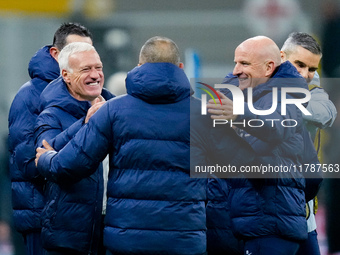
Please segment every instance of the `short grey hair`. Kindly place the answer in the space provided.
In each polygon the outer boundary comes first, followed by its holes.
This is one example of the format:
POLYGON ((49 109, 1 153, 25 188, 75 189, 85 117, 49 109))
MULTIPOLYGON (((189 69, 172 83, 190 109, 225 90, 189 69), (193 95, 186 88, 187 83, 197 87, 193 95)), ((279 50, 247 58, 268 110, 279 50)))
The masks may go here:
POLYGON ((180 55, 179 50, 176 44, 170 39, 165 37, 159 36, 155 36, 146 41, 141 50, 139 58, 140 64, 149 63, 160 63, 162 62, 167 63, 171 63, 176 65, 180 65, 180 55))
POLYGON ((83 42, 74 42, 67 45, 63 48, 59 54, 58 59, 58 60, 60 71, 61 74, 63 69, 64 69, 72 73, 73 73, 73 71, 70 67, 69 64, 69 57, 74 54, 76 53, 89 51, 93 50, 96 51, 94 47, 91 44, 83 42))
POLYGON ((284 43, 281 50, 286 53, 287 57, 288 56, 295 51, 296 46, 300 46, 314 54, 319 55, 322 57, 322 53, 321 48, 317 41, 310 35, 306 33, 300 32, 294 32, 289 35, 287 39, 284 43))

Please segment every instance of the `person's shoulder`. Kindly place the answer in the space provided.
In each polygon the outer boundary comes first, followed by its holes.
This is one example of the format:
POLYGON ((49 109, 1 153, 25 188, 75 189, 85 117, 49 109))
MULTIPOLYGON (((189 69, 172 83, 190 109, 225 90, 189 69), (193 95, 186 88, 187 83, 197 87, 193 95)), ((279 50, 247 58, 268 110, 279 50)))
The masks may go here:
POLYGON ((223 78, 222 84, 231 84, 237 86, 239 85, 238 78, 237 76, 233 75, 233 73, 231 72, 229 73, 228 73, 224 79, 223 78))
POLYGON ((314 74, 313 78, 308 85, 310 90, 314 88, 322 88, 321 85, 320 77, 317 71, 314 74))
POLYGON ((41 94, 41 98, 43 98, 50 94, 52 94, 52 98, 53 96, 53 94, 57 94, 60 89, 60 86, 63 86, 64 81, 62 77, 60 75, 58 78, 54 80, 47 84, 47 85, 43 90, 41 94))
POLYGON ((133 112, 139 111, 143 111, 143 104, 146 104, 140 99, 135 97, 128 94, 123 94, 110 99, 102 107, 107 108, 107 109, 110 113, 114 113, 114 115, 118 114, 118 115, 122 114, 126 114, 126 112, 135 111, 133 112))
POLYGON ((33 85, 32 80, 25 82, 19 89, 16 95, 17 96, 21 96, 19 95, 24 94, 33 89, 33 85))
POLYGON ((118 107, 122 104, 126 104, 128 102, 132 100, 135 100, 135 98, 130 95, 126 94, 122 94, 124 95, 115 96, 108 100, 107 101, 110 105, 110 107, 118 107))
POLYGON ((133 97, 127 94, 123 94, 112 98, 106 101, 103 106, 101 106, 99 110, 95 113, 96 118, 101 119, 106 118, 108 117, 111 121, 115 119, 118 115, 119 116, 126 114, 126 110, 128 109, 129 110, 136 107, 136 106, 137 105, 130 100, 134 100, 133 97))
POLYGON ((290 61, 286 61, 282 63, 280 64, 282 65, 278 66, 278 69, 274 76, 276 78, 303 78, 299 72, 297 70, 294 65, 289 62, 290 61))
POLYGON ((289 61, 286 61, 279 66, 278 66, 276 71, 272 77, 275 79, 270 79, 271 81, 271 86, 278 87, 286 87, 299 88, 308 89, 308 85, 306 80, 289 61))
POLYGON ((34 94, 33 92, 35 89, 34 85, 32 84, 32 80, 25 82, 21 87, 20 87, 13 100, 12 105, 15 104, 27 104, 27 102, 31 102, 33 99, 34 94))
POLYGON ((34 115, 35 117, 38 112, 39 102, 39 94, 36 90, 36 89, 31 83, 31 81, 28 81, 19 89, 12 102, 10 108, 8 118, 10 123, 12 123, 16 120, 21 121, 19 120, 25 119, 29 122, 34 115))

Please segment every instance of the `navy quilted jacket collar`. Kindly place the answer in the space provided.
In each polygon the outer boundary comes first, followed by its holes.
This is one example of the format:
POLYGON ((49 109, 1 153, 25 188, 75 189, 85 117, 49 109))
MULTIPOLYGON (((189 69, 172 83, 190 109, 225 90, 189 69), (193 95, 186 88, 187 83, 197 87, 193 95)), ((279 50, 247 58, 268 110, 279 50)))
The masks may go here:
POLYGON ((44 90, 41 95, 41 110, 50 107, 57 107, 62 109, 78 119, 84 116, 91 105, 88 101, 80 101, 71 96, 68 91, 67 86, 61 76, 59 78, 50 83, 44 90))
MULTIPOLYGON (((260 99, 263 95, 268 93, 272 91, 274 87, 280 89, 283 87, 304 88, 308 90, 308 86, 306 80, 301 76, 293 65, 288 61, 287 61, 278 66, 276 71, 272 77, 265 83, 259 85, 253 89, 253 94, 254 100, 260 99)), ((291 93, 289 94, 295 98, 300 98, 305 96, 300 93, 291 93)))

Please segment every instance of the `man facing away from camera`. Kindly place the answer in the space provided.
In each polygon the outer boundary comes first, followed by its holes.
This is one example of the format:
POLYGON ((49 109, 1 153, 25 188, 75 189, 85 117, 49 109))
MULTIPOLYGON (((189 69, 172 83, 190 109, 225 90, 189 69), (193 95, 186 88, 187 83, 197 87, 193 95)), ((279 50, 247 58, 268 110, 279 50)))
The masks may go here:
MULTIPOLYGON (((178 46, 171 40, 164 37, 152 37, 144 44, 140 52, 139 65, 129 72, 126 79, 127 94, 108 101, 92 116, 88 122, 63 149, 57 152, 39 148, 36 160, 39 170, 47 175, 71 176, 81 178, 91 175, 101 161, 105 158, 106 154, 110 153, 110 169, 107 191, 108 197, 104 233, 104 245, 114 254, 206 254, 206 227, 205 220, 206 180, 190 178, 190 99, 191 91, 190 84, 183 70, 183 65, 180 61, 178 46)), ((52 149, 45 141, 44 148, 52 149)))

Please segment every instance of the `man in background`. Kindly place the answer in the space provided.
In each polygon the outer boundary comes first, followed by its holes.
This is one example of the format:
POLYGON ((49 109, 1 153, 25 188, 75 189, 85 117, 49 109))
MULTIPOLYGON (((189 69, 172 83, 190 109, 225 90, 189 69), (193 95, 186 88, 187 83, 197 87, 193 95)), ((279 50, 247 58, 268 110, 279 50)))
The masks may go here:
POLYGON ((34 127, 36 119, 39 114, 40 94, 46 86, 60 75, 58 63, 58 55, 65 45, 75 41, 82 41, 92 44, 92 36, 88 29, 79 24, 71 23, 65 23, 60 26, 54 35, 53 44, 42 48, 33 56, 29 63, 28 69, 31 80, 25 83, 19 90, 12 103, 9 114, 9 140, 10 162, 10 171, 12 186, 12 200, 14 227, 23 235, 27 253, 29 255, 38 255, 43 254, 40 235, 41 230, 40 217, 41 212, 45 204, 45 200, 43 196, 43 187, 45 183, 43 179, 39 174, 34 164, 35 153, 34 136, 34 127))
MULTIPOLYGON (((321 47, 313 37, 307 33, 295 32, 290 34, 284 43, 281 49, 281 57, 282 61, 289 61, 295 66, 297 70, 306 80, 312 97, 308 103, 307 109, 312 115, 303 115, 304 121, 316 148, 318 153, 320 152, 321 139, 321 129, 329 127, 333 124, 337 114, 336 108, 330 99, 327 93, 320 85, 320 79, 317 70, 322 56, 321 47)), ((315 214, 317 208, 316 197, 306 203, 307 213, 308 239, 302 243, 297 254, 302 255, 306 254, 313 255, 319 255, 320 251, 317 238, 315 214)))

